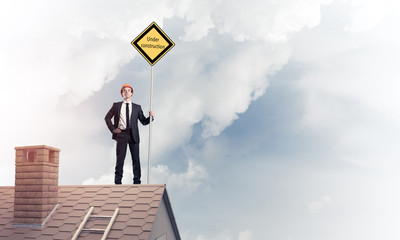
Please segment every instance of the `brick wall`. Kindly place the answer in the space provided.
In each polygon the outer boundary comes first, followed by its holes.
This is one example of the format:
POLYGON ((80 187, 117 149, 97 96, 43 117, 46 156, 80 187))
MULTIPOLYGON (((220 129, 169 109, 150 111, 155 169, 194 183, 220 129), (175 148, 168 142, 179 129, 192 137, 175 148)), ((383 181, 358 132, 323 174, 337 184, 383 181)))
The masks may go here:
POLYGON ((60 149, 55 148, 43 145, 35 146, 15 147, 16 153, 16 161, 14 210, 14 223, 35 224, 42 224, 46 218, 56 205, 58 201, 58 185, 59 155, 60 149))

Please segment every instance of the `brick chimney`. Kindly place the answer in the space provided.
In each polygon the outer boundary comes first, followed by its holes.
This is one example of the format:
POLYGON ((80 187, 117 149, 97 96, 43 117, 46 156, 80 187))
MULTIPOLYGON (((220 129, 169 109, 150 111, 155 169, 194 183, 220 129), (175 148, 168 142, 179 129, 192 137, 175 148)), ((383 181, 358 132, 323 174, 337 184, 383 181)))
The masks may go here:
POLYGON ((59 155, 60 149, 55 148, 43 145, 33 146, 15 147, 16 153, 15 193, 14 202, 14 224, 22 224, 43 225, 46 219, 58 203, 58 181, 59 155))

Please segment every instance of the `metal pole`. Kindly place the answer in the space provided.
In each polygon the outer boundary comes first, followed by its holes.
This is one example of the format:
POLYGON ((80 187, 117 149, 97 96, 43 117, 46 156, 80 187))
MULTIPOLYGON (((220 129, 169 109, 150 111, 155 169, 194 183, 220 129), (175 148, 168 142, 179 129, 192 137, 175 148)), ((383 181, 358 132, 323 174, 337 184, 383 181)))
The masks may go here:
MULTIPOLYGON (((150 182, 150 178, 151 160, 151 150, 152 130, 152 126, 151 121, 152 123, 152 118, 153 117, 149 116, 150 120, 149 127, 149 136, 148 153, 148 169, 147 180, 147 184, 151 183, 150 182)), ((151 79, 150 96, 150 111, 152 111, 152 107, 153 91, 153 66, 151 66, 151 79)))

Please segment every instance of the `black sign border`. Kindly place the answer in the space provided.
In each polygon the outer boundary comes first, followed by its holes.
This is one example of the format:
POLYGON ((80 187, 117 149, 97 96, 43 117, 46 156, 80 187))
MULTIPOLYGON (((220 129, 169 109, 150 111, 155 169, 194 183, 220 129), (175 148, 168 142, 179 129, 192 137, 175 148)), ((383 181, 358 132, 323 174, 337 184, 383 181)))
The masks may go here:
POLYGON ((131 43, 152 66, 160 59, 161 59, 163 55, 171 49, 175 45, 173 41, 165 34, 155 22, 152 22, 147 28, 134 39, 131 43), (150 30, 155 29, 163 38, 168 44, 168 46, 162 51, 153 59, 152 59, 145 53, 141 47, 139 47, 138 43, 150 30))

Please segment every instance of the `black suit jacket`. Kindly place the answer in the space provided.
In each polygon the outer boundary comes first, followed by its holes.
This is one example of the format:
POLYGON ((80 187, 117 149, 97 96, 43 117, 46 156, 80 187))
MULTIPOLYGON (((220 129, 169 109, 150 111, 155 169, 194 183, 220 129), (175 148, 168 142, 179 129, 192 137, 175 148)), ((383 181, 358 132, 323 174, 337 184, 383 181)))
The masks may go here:
MULTIPOLYGON (((150 123, 150 117, 145 117, 141 108, 141 106, 136 104, 132 103, 131 108, 132 106, 132 113, 130 117, 130 124, 132 131, 133 140, 137 143, 141 142, 140 141, 138 125, 138 120, 144 125, 146 125, 150 123)), ((105 121, 108 128, 112 133, 112 139, 116 140, 117 138, 117 134, 113 132, 118 127, 120 116, 121 107, 123 102, 119 102, 113 103, 113 104, 111 108, 108 112, 105 117, 105 121)))

